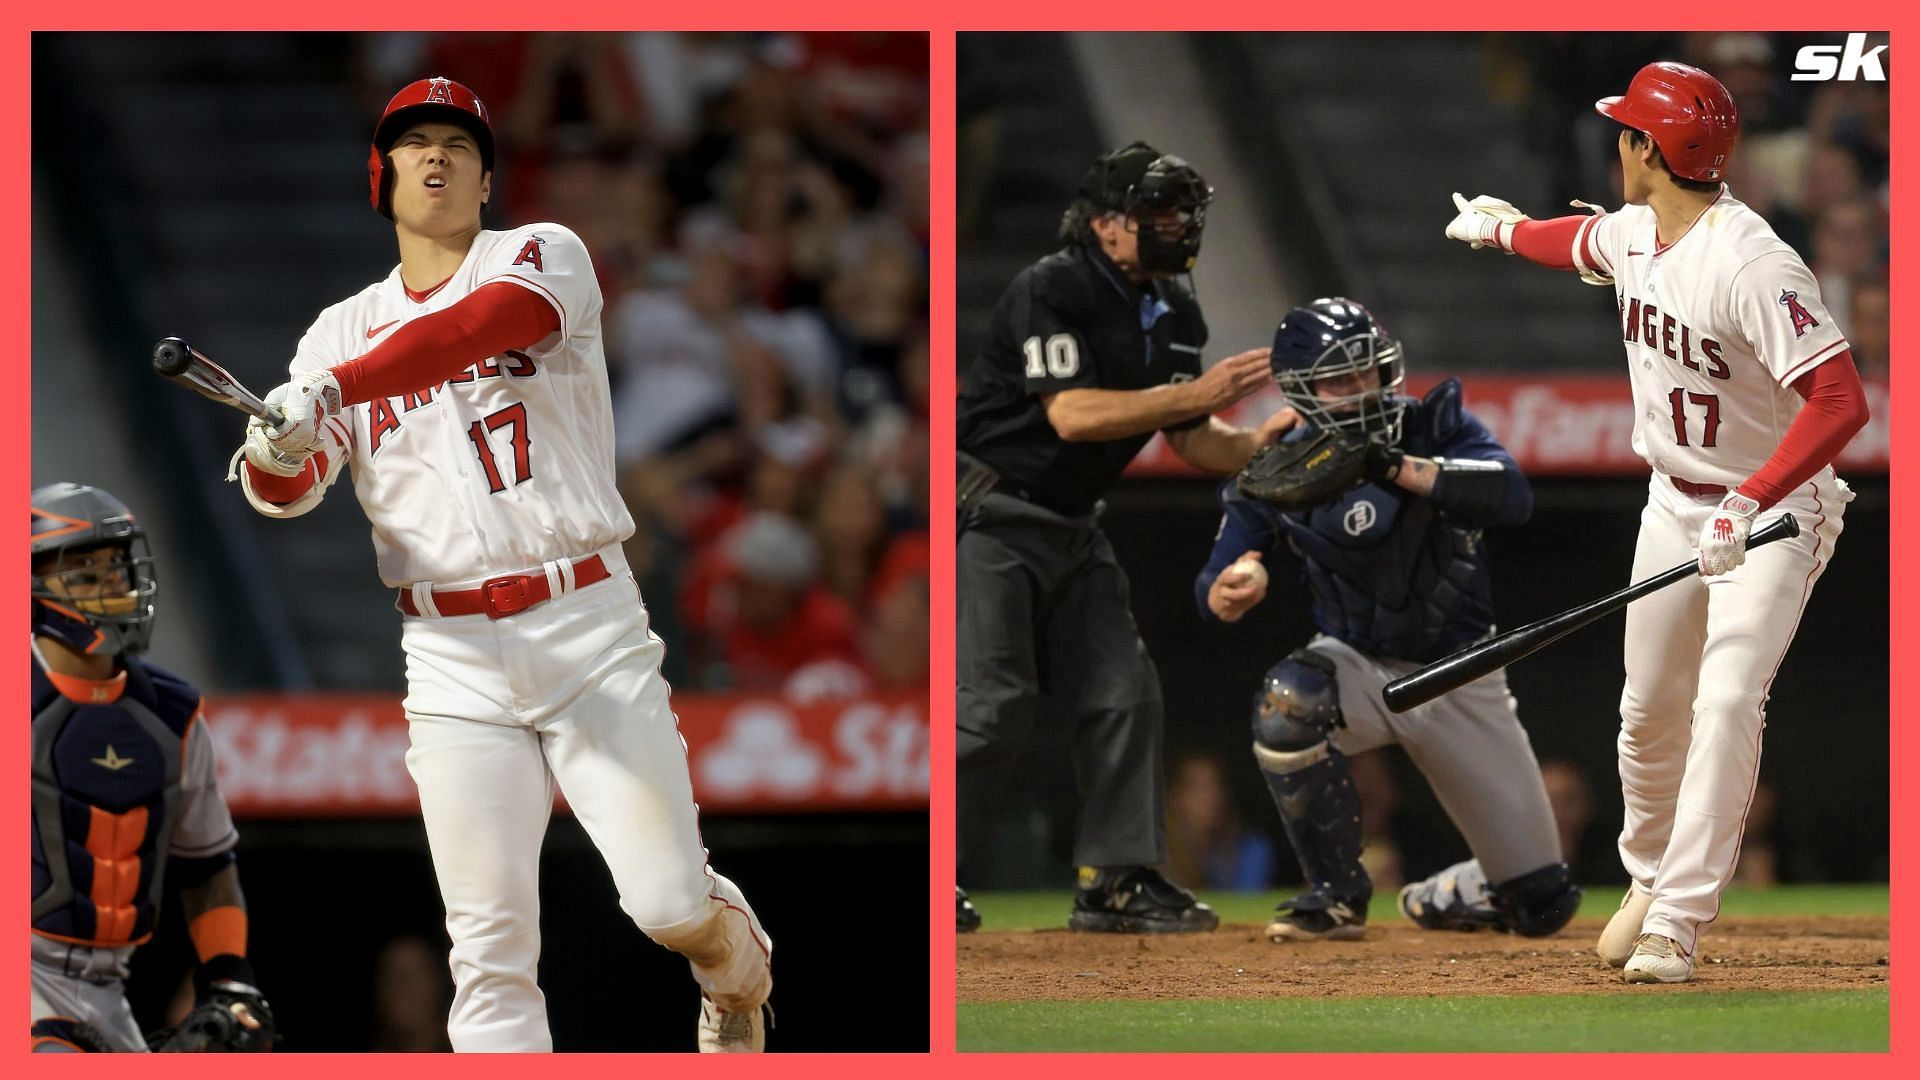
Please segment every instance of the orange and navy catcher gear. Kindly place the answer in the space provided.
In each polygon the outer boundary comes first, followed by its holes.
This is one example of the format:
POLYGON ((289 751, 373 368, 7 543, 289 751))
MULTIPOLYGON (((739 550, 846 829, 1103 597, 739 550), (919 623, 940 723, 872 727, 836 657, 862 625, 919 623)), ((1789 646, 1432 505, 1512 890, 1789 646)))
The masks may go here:
POLYGON ((111 1042, 90 1024, 72 1017, 54 1016, 33 1020, 30 1031, 30 1052, 95 1053, 113 1052, 111 1042))
MULTIPOLYGON (((188 682, 130 657, 117 693, 102 690, 103 702, 79 702, 61 693, 38 663, 31 662, 32 930, 43 936, 98 948, 139 945, 152 934, 160 905, 174 823, 181 803, 186 739, 200 708, 200 695, 188 682)), ((185 865, 189 876, 201 881, 234 859, 230 850, 185 865)))
POLYGON ((1716 182, 1723 180, 1739 130, 1738 112, 1730 92, 1714 76, 1698 68, 1676 62, 1662 61, 1646 65, 1634 76, 1625 95, 1602 98, 1594 104, 1599 113, 1651 137, 1674 176, 1693 181, 1716 182))
POLYGON ((101 489, 72 483, 57 483, 37 489, 31 493, 32 633, 57 640, 78 652, 93 655, 127 655, 143 651, 149 643, 156 607, 157 583, 145 529, 123 502, 101 489), (90 597, 73 596, 73 586, 89 587, 115 573, 123 573, 127 591, 90 597), (67 565, 72 556, 103 547, 113 547, 121 557, 111 564, 67 565))
POLYGON ((456 123, 472 134, 478 144, 483 166, 488 173, 494 170, 495 148, 489 113, 483 102, 467 87, 444 77, 437 76, 416 81, 400 90, 388 103, 374 133, 368 163, 371 205, 384 216, 392 220, 391 194, 393 179, 388 153, 395 141, 412 125, 428 122, 456 123))

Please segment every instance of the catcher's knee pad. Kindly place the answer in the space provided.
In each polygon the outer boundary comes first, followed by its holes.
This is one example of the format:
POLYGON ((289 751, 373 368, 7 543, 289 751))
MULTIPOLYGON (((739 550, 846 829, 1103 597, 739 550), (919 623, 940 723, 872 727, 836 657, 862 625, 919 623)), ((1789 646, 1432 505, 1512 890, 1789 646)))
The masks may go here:
POLYGON ((1371 895, 1371 881, 1359 860, 1362 841, 1359 801, 1346 757, 1328 739, 1330 731, 1342 725, 1334 665, 1324 657, 1301 648, 1269 670, 1256 700, 1253 720, 1254 752, 1310 888, 1348 900, 1362 900, 1371 895))
POLYGON ((770 965, 771 941, 738 888, 729 879, 712 873, 713 886, 703 904, 692 916, 667 926, 641 928, 653 941, 686 957, 702 990, 723 1012, 750 1012, 768 1000, 772 985, 770 965))
POLYGON ((1333 729, 1342 725, 1335 666, 1328 658, 1303 648, 1294 652, 1267 671, 1255 701, 1252 721, 1256 756, 1265 772, 1283 774, 1311 767, 1332 750, 1326 739, 1333 729))
POLYGON ((1497 903, 1513 932, 1530 937, 1552 936, 1576 915, 1583 893, 1572 881, 1570 869, 1565 862, 1548 865, 1495 886, 1492 890, 1497 903))
POLYGON ((31 1053, 99 1053, 110 1052, 112 1048, 101 1034, 89 1024, 71 1017, 55 1016, 33 1020, 31 1027, 31 1053))

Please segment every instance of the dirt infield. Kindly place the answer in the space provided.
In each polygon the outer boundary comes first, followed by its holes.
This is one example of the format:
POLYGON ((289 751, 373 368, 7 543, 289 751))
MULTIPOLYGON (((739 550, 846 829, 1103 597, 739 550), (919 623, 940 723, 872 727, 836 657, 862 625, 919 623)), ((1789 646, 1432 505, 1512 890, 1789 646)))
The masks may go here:
POLYGON ((1079 934, 1063 930, 971 933, 958 939, 957 1000, 976 1001, 1469 995, 1554 993, 1703 992, 1734 990, 1822 990, 1885 987, 1888 980, 1888 920, 1885 916, 1727 917, 1707 928, 1693 983, 1661 988, 1628 985, 1590 951, 1603 921, 1579 920, 1555 938, 1527 939, 1509 935, 1424 932, 1398 925, 1371 928, 1365 941, 1273 945, 1256 925, 1231 925, 1210 934, 1157 937, 1079 934))

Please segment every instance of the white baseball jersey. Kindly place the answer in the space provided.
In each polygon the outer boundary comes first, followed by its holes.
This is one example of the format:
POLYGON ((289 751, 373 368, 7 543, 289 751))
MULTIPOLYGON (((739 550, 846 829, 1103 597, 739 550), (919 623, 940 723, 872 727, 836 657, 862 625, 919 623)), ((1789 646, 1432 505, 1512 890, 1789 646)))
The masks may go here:
POLYGON ((329 368, 359 356, 409 320, 443 310, 482 286, 507 281, 552 303, 561 328, 532 347, 483 360, 431 390, 356 405, 321 426, 329 455, 327 475, 283 508, 247 494, 262 514, 291 518, 311 508, 350 461, 358 497, 372 525, 381 578, 389 585, 463 586, 563 558, 600 554, 611 578, 507 617, 408 617, 401 622, 407 674, 408 768, 415 781, 446 915, 455 990, 448 1035, 456 1051, 548 1051, 554 1047, 539 986, 539 854, 557 786, 607 863, 627 915, 653 940, 685 955, 707 1001, 723 1012, 753 1014, 771 993, 770 941, 739 889, 707 864, 685 751, 659 667, 665 648, 652 630, 619 545, 635 528, 615 486, 611 402, 600 328, 602 299, 585 246, 568 229, 544 222, 507 232, 480 232, 457 273, 425 297, 410 297, 398 273, 322 313, 298 347, 291 372, 329 368))
MULTIPOLYGON (((461 584, 559 559, 587 555, 630 536, 635 525, 615 486, 611 402, 600 324, 602 297, 586 248, 573 232, 557 224, 539 223, 504 232, 481 231, 456 274, 421 300, 409 295, 397 267, 385 279, 322 312, 296 349, 290 374, 329 368, 362 355, 408 321, 446 309, 484 285, 504 281, 530 290, 554 306, 561 329, 529 348, 480 361, 435 388, 355 405, 327 425, 345 460, 330 466, 330 480, 351 462, 356 494, 371 524, 380 577, 389 587, 421 582, 461 584)), ((309 508, 315 495, 280 509, 254 500, 263 513, 290 517, 309 508)))
POLYGON ((1598 271, 1614 279, 1636 410, 1632 446, 1659 473, 1697 483, 1734 487, 1759 470, 1776 449, 1803 401, 1789 384, 1848 347, 1844 337, 1822 301, 1815 278, 1792 248, 1778 238, 1764 219, 1730 195, 1724 184, 1720 195, 1683 236, 1664 248, 1657 243, 1655 214, 1650 207, 1630 205, 1585 223, 1575 237, 1573 254, 1576 269, 1598 271))

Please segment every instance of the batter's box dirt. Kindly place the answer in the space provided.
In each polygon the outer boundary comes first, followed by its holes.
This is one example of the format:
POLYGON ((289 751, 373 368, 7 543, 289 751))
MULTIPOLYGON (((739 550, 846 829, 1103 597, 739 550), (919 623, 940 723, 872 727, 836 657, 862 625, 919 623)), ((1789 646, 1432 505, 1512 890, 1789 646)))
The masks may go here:
POLYGON ((1401 925, 1373 927, 1364 941, 1274 945, 1253 925, 1230 925, 1210 934, 1148 937, 1073 933, 1065 930, 974 933, 957 939, 957 1000, 970 1001, 1472 995, 1556 993, 1680 993, 1737 990, 1816 990, 1884 987, 1888 980, 1888 918, 1882 916, 1762 917, 1724 918, 1705 930, 1694 982, 1678 986, 1632 986, 1594 956, 1592 948, 1603 921, 1578 920, 1554 938, 1530 939, 1510 935, 1423 932, 1401 925))

